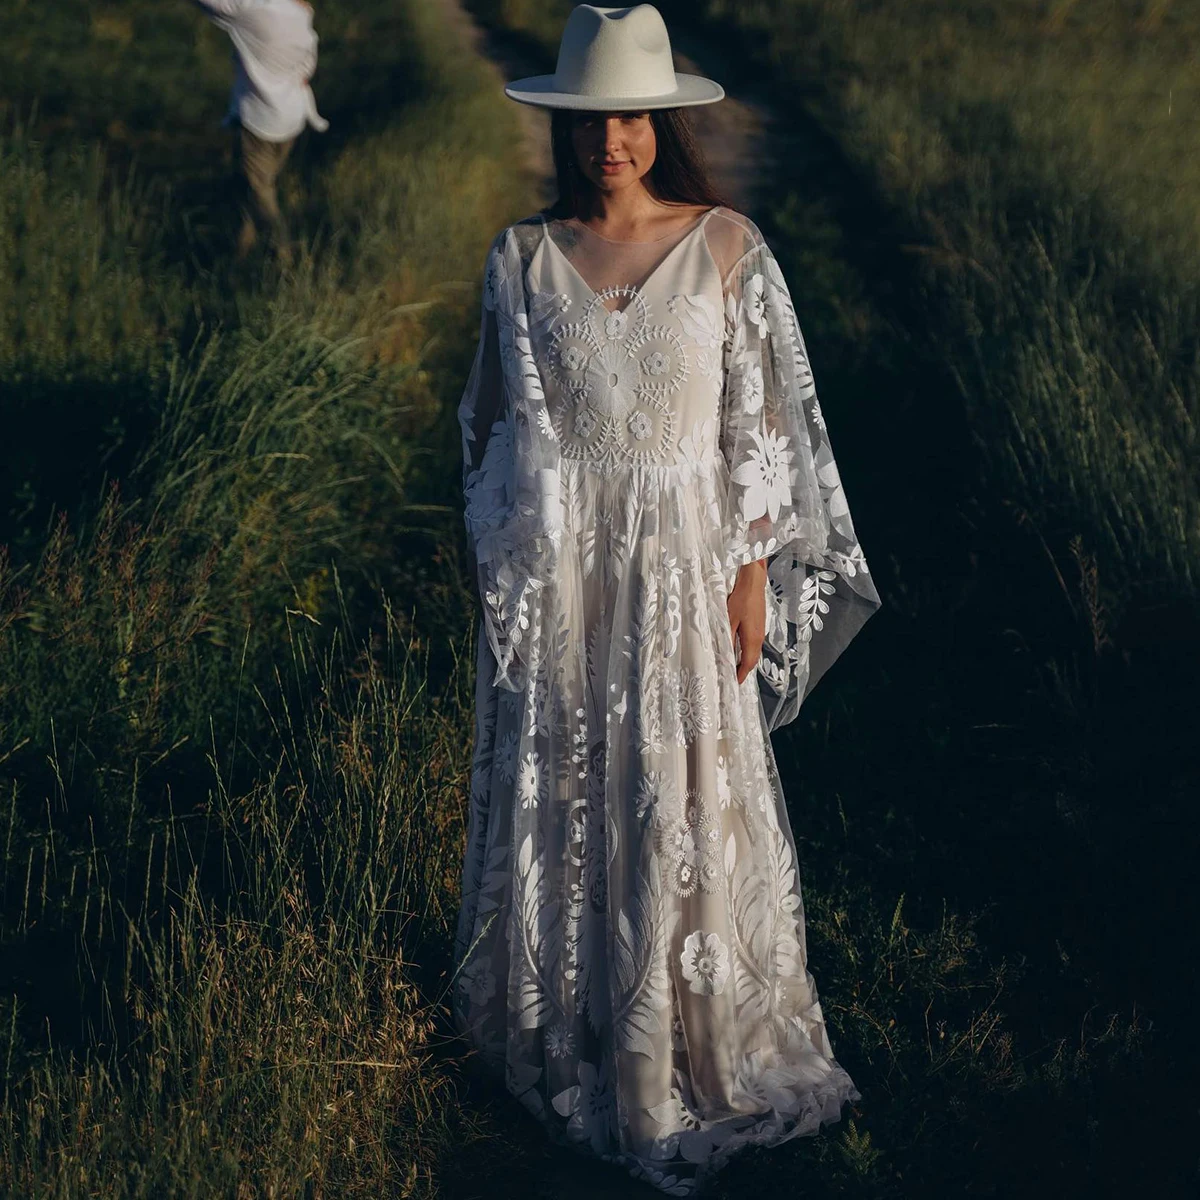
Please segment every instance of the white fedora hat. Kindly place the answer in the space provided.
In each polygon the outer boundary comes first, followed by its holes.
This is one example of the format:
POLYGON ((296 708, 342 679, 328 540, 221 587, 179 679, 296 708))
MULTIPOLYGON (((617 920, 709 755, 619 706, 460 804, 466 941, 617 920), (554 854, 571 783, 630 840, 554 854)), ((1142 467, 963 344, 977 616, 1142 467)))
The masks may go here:
POLYGON ((720 84, 701 76, 675 73, 667 30, 661 14, 653 5, 644 3, 631 7, 597 7, 587 4, 578 5, 570 13, 561 38, 555 73, 516 80, 505 87, 505 94, 519 102, 542 107, 599 111, 630 111, 709 104, 725 97, 720 84))

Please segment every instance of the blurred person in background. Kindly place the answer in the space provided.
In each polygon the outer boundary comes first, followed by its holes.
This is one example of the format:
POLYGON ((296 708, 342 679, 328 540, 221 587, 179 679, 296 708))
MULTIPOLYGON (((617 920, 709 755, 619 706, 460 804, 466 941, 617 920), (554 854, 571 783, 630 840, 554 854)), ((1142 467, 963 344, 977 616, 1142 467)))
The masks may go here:
POLYGON ((313 28, 313 6, 300 0, 191 0, 229 35, 234 47, 235 77, 225 124, 234 130, 234 178, 242 219, 236 245, 238 259, 244 259, 257 243, 260 231, 265 234, 281 263, 290 264, 292 254, 287 228, 278 201, 276 182, 295 142, 308 124, 320 132, 329 125, 318 113, 310 82, 316 67, 318 38, 313 28))

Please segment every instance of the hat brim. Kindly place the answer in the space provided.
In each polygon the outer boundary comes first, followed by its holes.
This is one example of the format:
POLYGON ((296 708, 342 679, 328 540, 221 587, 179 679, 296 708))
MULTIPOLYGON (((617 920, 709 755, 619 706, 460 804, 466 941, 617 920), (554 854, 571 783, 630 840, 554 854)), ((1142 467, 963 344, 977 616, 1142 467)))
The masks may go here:
POLYGON ((554 74, 517 79, 505 87, 505 94, 515 101, 533 106, 587 111, 625 112, 709 104, 723 99, 726 93, 719 83, 701 76, 676 73, 676 90, 671 93, 648 96, 598 96, 564 92, 557 90, 554 74))

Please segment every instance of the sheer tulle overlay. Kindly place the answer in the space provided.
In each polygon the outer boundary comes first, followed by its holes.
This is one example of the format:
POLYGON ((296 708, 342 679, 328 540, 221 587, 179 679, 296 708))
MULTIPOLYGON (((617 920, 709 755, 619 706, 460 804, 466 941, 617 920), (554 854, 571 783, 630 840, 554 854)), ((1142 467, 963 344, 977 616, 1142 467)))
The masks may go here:
POLYGON ((791 299, 775 259, 754 224, 722 207, 661 242, 611 242, 573 221, 527 220, 505 229, 488 253, 479 349, 462 401, 465 514, 482 600, 468 839, 463 869, 454 1012, 457 1025, 505 1076, 508 1089, 558 1137, 620 1164, 669 1194, 690 1195, 739 1148, 813 1133, 859 1093, 833 1057, 806 952, 797 858, 768 733, 796 716, 804 696, 880 603, 846 506, 791 299), (767 558, 767 638, 758 669, 739 686, 726 599, 744 562, 767 558))

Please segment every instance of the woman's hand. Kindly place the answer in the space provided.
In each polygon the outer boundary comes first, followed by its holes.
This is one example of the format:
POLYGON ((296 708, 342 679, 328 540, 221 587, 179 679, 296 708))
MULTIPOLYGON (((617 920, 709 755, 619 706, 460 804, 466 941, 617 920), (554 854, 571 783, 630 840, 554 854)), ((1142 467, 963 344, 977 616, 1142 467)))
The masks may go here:
POLYGON ((766 614, 765 585, 767 574, 766 558, 742 565, 739 571, 733 591, 729 595, 727 603, 735 652, 740 641, 741 650, 737 665, 737 680, 740 685, 758 663, 765 634, 766 614))

